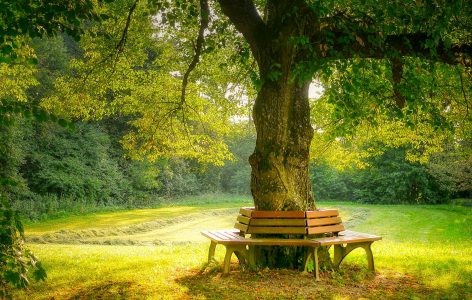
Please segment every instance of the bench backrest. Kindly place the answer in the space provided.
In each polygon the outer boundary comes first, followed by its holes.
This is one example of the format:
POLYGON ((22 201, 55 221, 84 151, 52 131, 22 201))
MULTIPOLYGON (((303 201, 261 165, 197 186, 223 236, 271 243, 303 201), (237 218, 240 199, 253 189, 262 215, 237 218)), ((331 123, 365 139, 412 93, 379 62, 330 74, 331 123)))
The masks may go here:
POLYGON ((312 211, 257 211, 253 208, 249 207, 241 208, 234 227, 239 230, 241 234, 298 234, 309 235, 329 233, 337 234, 339 232, 345 230, 337 209, 323 209, 312 211))

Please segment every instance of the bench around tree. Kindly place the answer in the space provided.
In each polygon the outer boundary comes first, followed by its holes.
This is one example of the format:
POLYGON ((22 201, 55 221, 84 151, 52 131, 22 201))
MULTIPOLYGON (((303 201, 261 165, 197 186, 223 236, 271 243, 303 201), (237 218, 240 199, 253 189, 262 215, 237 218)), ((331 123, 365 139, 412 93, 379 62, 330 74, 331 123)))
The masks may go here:
POLYGON ((219 243, 227 248, 224 260, 224 273, 228 273, 232 254, 236 254, 241 264, 247 264, 252 267, 256 266, 254 246, 264 245, 275 246, 304 246, 309 247, 308 255, 305 257, 304 270, 307 271, 309 260, 312 256, 314 263, 314 271, 317 281, 319 279, 318 250, 320 246, 334 246, 334 266, 338 268, 344 257, 356 248, 363 248, 366 252, 369 270, 375 271, 374 262, 371 246, 373 242, 382 239, 378 236, 346 230, 336 209, 323 209, 312 211, 257 211, 253 208, 241 208, 235 224, 235 229, 210 231, 203 231, 203 235, 211 240, 208 257, 208 262, 214 259, 215 248, 219 243), (255 236, 260 234, 267 235, 288 235, 288 238, 281 238, 277 237, 271 238, 255 236), (294 235, 303 238, 289 238, 294 235))

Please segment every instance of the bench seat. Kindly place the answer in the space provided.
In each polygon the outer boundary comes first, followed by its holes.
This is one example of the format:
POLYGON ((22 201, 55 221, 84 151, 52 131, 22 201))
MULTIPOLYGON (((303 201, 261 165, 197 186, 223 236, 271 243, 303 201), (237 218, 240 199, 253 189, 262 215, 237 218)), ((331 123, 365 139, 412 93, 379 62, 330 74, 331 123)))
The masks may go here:
POLYGON ((202 235, 219 244, 225 245, 228 244, 258 245, 276 245, 301 246, 319 246, 320 244, 318 241, 310 239, 293 239, 271 238, 260 238, 244 237, 240 236, 239 230, 219 230, 215 231, 207 231, 201 232, 202 235))
POLYGON ((263 245, 274 246, 304 246, 309 248, 305 257, 304 270, 307 271, 309 259, 313 257, 316 280, 319 280, 318 250, 320 246, 334 247, 334 267, 338 268, 344 257, 356 248, 363 248, 366 252, 369 270, 375 271, 371 244, 375 241, 382 240, 380 236, 352 231, 345 229, 337 210, 333 209, 324 209, 313 211, 257 211, 253 208, 245 207, 240 209, 234 229, 207 231, 201 233, 211 241, 208 257, 209 263, 213 260, 216 246, 220 244, 226 246, 226 252, 224 262, 224 273, 228 273, 232 253, 236 254, 241 264, 248 264, 255 267, 255 246, 263 245), (294 234, 304 238, 286 238, 287 235, 294 234), (275 237, 259 237, 258 234, 273 235, 275 237), (279 237, 281 234, 284 238, 279 237))
MULTIPOLYGON (((275 246, 306 246, 314 249, 320 246, 319 241, 308 239, 294 239, 272 238, 254 238, 241 236, 240 230, 228 229, 230 230, 205 231, 201 232, 202 235, 210 239, 211 241, 208 257, 208 264, 214 259, 214 255, 217 244, 225 245, 226 249, 223 273, 228 273, 232 254, 236 254, 241 264, 247 264, 251 266, 255 266, 254 249, 252 246, 260 245, 275 246)), ((317 253, 310 250, 310 253, 314 253, 315 257, 317 257, 317 253)))
POLYGON ((379 236, 347 230, 338 233, 338 236, 318 238, 314 239, 319 242, 321 246, 328 246, 338 244, 347 244, 355 242, 355 243, 364 242, 371 242, 383 239, 379 236))

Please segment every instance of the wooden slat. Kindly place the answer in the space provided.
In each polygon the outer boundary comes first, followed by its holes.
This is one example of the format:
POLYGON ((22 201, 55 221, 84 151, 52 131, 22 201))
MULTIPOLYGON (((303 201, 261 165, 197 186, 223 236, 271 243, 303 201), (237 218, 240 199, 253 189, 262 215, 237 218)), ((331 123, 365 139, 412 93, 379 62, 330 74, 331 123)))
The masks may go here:
POLYGON ((221 231, 213 231, 212 234, 220 241, 225 241, 229 239, 225 236, 223 234, 221 231))
POLYGON ((243 223, 236 222, 234 226, 234 228, 238 229, 244 232, 247 232, 248 228, 248 225, 242 224, 243 223))
POLYGON ((230 233, 225 231, 221 231, 221 235, 225 237, 228 240, 232 240, 236 239, 240 240, 238 239, 243 238, 237 235, 234 235, 230 233))
POLYGON ((201 234, 221 244, 227 244, 250 245, 280 245, 287 246, 291 245, 296 246, 309 246, 316 247, 320 245, 319 241, 311 239, 276 239, 268 238, 270 239, 262 238, 245 238, 237 236, 237 232, 235 231, 221 230, 223 231, 205 231, 201 234), (232 239, 222 238, 222 234, 228 235, 232 239), (236 236, 233 235, 236 234, 236 236))
POLYGON ((246 244, 249 245, 274 245, 291 246, 289 245, 296 246, 309 246, 316 247, 320 245, 320 244, 317 240, 305 239, 280 239, 260 238, 250 238, 246 239, 246 244))
POLYGON ((341 223, 341 218, 339 217, 328 217, 326 218, 308 219, 307 220, 307 224, 309 227, 312 226, 331 225, 333 225, 341 223))
POLYGON ((226 240, 226 238, 220 236, 218 231, 209 231, 207 232, 202 232, 202 236, 203 235, 207 237, 212 240, 217 242, 220 243, 226 240))
POLYGON ((304 227, 271 227, 253 226, 249 226, 247 233, 254 234, 254 233, 265 234, 306 234, 306 228, 304 227))
POLYGON ((295 218, 304 219, 305 217, 305 212, 303 211, 253 211, 251 217, 255 219, 260 218, 295 218))
POLYGON ((319 209, 321 210, 310 211, 306 211, 306 216, 308 219, 317 218, 330 217, 334 217, 339 215, 338 210, 334 209, 319 209))
POLYGON ((355 232, 346 230, 339 233, 339 236, 335 237, 330 237, 320 238, 314 239, 322 244, 321 245, 326 245, 344 244, 355 243, 375 241, 383 239, 382 238, 382 237, 370 234, 355 232))
POLYGON ((241 207, 239 213, 244 216, 249 217, 251 217, 252 213, 254 210, 254 208, 248 207, 241 207))
POLYGON ((324 226, 313 227, 309 227, 308 230, 308 234, 317 234, 333 232, 337 232, 342 231, 344 230, 344 226, 341 224, 338 225, 324 226))
POLYGON ((213 234, 213 233, 208 231, 204 231, 200 233, 202 234, 202 235, 212 240, 216 240, 216 238, 213 234))
POLYGON ((250 225, 253 226, 300 226, 305 227, 306 225, 306 220, 304 219, 251 219, 250 225))
POLYGON ((243 224, 249 225, 249 223, 251 219, 251 218, 241 215, 238 215, 237 220, 239 222, 243 224))

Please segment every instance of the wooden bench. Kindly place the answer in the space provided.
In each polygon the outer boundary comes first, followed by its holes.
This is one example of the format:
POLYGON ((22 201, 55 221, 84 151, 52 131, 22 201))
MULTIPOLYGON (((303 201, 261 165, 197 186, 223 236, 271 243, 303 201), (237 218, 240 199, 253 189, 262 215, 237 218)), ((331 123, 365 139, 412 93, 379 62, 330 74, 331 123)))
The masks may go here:
POLYGON ((247 207, 240 209, 234 229, 202 232, 202 234, 211 240, 208 258, 208 262, 214 259, 215 248, 219 244, 224 245, 226 249, 224 264, 224 273, 228 273, 232 254, 235 253, 241 263, 255 266, 255 255, 254 246, 260 245, 281 246, 303 246, 310 247, 304 263, 304 270, 307 271, 309 259, 312 257, 314 261, 314 272, 317 280, 319 280, 318 251, 320 246, 334 246, 334 264, 337 269, 345 256, 355 249, 361 247, 366 251, 369 269, 374 270, 374 263, 371 245, 374 241, 381 240, 379 236, 345 230, 337 209, 322 209, 314 211, 258 211, 247 207), (269 238, 254 237, 253 234, 276 235, 289 235, 288 238, 269 238), (304 238, 290 238, 290 235, 298 235, 304 238))

